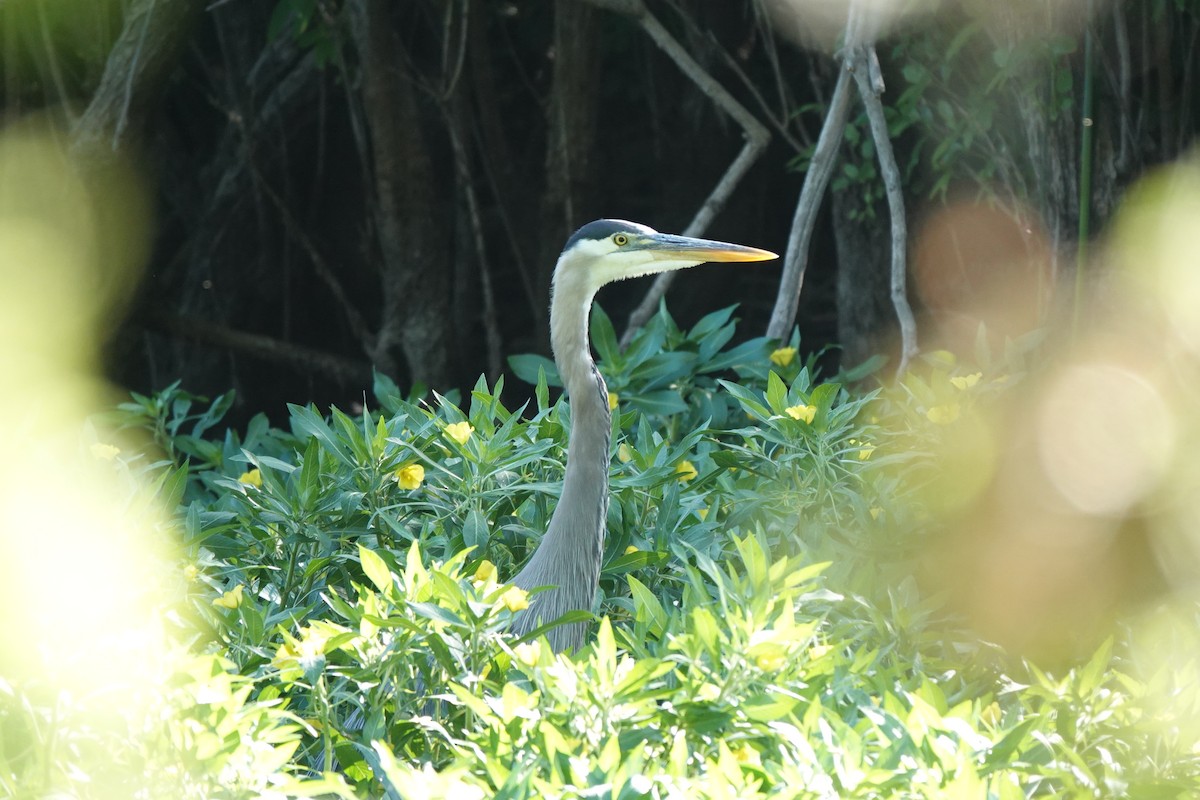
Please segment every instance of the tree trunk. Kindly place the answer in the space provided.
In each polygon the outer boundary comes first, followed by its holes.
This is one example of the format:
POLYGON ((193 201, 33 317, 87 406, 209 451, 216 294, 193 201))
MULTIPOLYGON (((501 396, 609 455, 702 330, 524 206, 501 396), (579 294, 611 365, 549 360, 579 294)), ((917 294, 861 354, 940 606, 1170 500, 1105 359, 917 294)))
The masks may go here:
POLYGON ((545 330, 548 324, 548 295, 552 271, 563 244, 573 230, 587 219, 578 202, 595 194, 590 191, 592 175, 591 155, 594 151, 599 77, 597 11, 584 3, 560 3, 554 5, 554 73, 547 113, 546 178, 540 213, 540 233, 535 288, 538 295, 547 300, 539 308, 538 329, 545 330))
POLYGON ((374 169, 373 214, 381 261, 380 266, 382 292, 380 325, 369 357, 381 371, 395 374, 397 347, 407 365, 409 378, 442 389, 451 384, 450 270, 448 224, 418 103, 417 76, 401 74, 402 46, 390 16, 392 5, 388 0, 356 0, 351 6, 353 34, 361 62, 363 99, 374 169))
POLYGON ((122 31, 108 57, 100 83, 82 116, 77 120, 71 132, 71 154, 86 166, 100 166, 110 161, 133 140, 139 139, 148 108, 155 102, 172 69, 176 64, 196 20, 206 5, 205 0, 173 0, 167 3, 156 0, 135 0, 126 14, 122 31))

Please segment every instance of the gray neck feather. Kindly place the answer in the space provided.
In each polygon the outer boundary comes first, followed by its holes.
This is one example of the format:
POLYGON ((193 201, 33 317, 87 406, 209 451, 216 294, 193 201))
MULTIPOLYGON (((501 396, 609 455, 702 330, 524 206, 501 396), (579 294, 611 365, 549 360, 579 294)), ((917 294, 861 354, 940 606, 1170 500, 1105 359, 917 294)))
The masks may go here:
MULTIPOLYGON (((512 583, 527 590, 542 586, 554 586, 531 597, 529 606, 514 622, 513 629, 520 635, 571 610, 593 610, 603 552, 608 496, 608 476, 611 421, 605 384, 590 355, 587 327, 593 292, 582 292, 583 296, 571 297, 557 285, 551 308, 551 336, 556 362, 570 400, 571 428, 563 490, 541 544, 512 583)), ((581 646, 587 634, 586 623, 575 623, 555 628, 546 635, 556 652, 581 646)))

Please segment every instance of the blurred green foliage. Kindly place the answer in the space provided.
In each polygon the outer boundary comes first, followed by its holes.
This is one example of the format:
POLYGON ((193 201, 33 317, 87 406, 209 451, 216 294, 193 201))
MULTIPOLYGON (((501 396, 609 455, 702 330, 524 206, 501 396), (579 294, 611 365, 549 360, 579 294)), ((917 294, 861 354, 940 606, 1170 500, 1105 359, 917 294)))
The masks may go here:
POLYGON ((513 370, 534 385, 532 404, 513 410, 482 379, 464 403, 406 398, 382 375, 375 384, 375 407, 350 414, 292 405, 286 430, 257 417, 244 429, 213 436, 230 398, 204 402, 173 386, 156 397, 135 397, 98 422, 96 436, 141 429, 153 440, 154 455, 122 449, 112 466, 155 480, 160 498, 176 509, 184 557, 171 565, 184 598, 170 613, 173 636, 190 654, 149 705, 151 718, 118 715, 99 728, 89 721, 88 698, 55 697, 46 684, 0 682, 0 785, 8 795, 93 797, 97 770, 120 770, 146 797, 862 797, 1187 797, 1200 791, 1199 753, 1182 720, 1197 707, 1194 668, 1139 667, 1125 640, 1109 639, 1087 662, 1050 674, 969 636, 910 575, 934 518, 920 492, 952 413, 932 409, 987 403, 1020 379, 1020 349, 978 373, 935 353, 900 387, 881 394, 822 380, 796 349, 756 339, 733 347, 733 310, 725 309, 682 331, 664 310, 622 353, 607 317, 595 312, 591 332, 615 402, 611 501, 595 641, 574 656, 555 656, 532 635, 519 642, 505 631, 518 601, 503 583, 534 549, 549 520, 565 459, 570 406, 550 398, 554 365, 532 356, 513 359, 513 370))

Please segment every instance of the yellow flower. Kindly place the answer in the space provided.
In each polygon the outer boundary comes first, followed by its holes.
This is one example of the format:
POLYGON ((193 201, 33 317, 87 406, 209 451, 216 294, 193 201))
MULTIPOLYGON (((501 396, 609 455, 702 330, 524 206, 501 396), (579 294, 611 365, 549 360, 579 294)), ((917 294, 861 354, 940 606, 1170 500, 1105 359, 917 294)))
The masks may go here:
POLYGON ((612 392, 608 392, 607 395, 608 406, 610 411, 616 410, 619 402, 619 394, 612 392))
POLYGON ((721 690, 716 684, 709 682, 705 682, 699 688, 696 693, 696 699, 706 702, 714 702, 721 696, 721 690))
POLYGON ((271 662, 272 666, 279 670, 294 669, 300 656, 298 651, 299 643, 289 637, 289 641, 286 641, 278 646, 271 662))
POLYGON ((185 579, 189 582, 193 582, 199 577, 199 569, 193 564, 189 564, 184 568, 183 572, 185 579))
POLYGON ((832 646, 825 644, 817 644, 810 647, 808 651, 809 660, 817 660, 825 656, 833 650, 832 646))
POLYGON ((1002 721, 1002 711, 997 702, 994 701, 980 711, 980 719, 987 727, 995 727, 1002 721))
POLYGON ((687 459, 680 461, 675 470, 676 478, 682 482, 687 482, 692 480, 697 477, 698 473, 694 465, 687 459))
POLYGON ((737 762, 748 765, 761 767, 761 757, 758 751, 748 743, 744 743, 736 750, 731 752, 737 762))
POLYGON ((424 481, 425 471, 422 465, 416 464, 409 464, 397 470, 394 474, 394 478, 403 489, 414 490, 420 487, 424 481))
POLYGON ((965 390, 976 385, 982 377, 982 372, 976 372, 972 374, 963 376, 955 376, 950 378, 950 383, 959 390, 965 390))
POLYGON ((785 347, 774 350, 769 357, 770 361, 780 367, 785 367, 792 363, 796 356, 797 352, 797 348, 791 347, 785 347))
POLYGON ((618 448, 617 455, 618 460, 622 463, 627 463, 631 461, 633 457, 633 452, 627 443, 621 443, 618 448))
POLYGON ((500 600, 509 611, 514 612, 525 610, 528 606, 528 593, 524 590, 518 587, 511 587, 501 596, 500 600))
POLYGON ((110 444, 96 442, 90 445, 90 451, 93 457, 102 460, 111 461, 121 452, 119 448, 110 444))
POLYGON ((755 647, 754 661, 756 666, 765 672, 775 672, 782 668, 787 662, 787 653, 784 647, 779 643, 762 643, 755 647))
POLYGON ((873 520, 877 520, 882 512, 882 509, 878 507, 872 507, 868 510, 873 520))
POLYGON ((242 584, 238 584, 233 589, 226 592, 219 598, 213 599, 212 604, 217 607, 221 607, 229 609, 235 609, 239 607, 242 601, 244 588, 242 584))
POLYGON ((473 577, 475 581, 486 582, 494 578, 496 574, 496 567, 491 561, 485 559, 478 565, 473 577))
POLYGON ((709 507, 703 507, 699 509, 698 508, 697 513, 698 517, 703 521, 706 520, 709 513, 709 507))
POLYGON ((926 412, 926 416, 930 421, 940 425, 949 425, 958 419, 961 411, 960 406, 956 403, 950 403, 932 407, 926 412))
POLYGON ((864 442, 864 446, 859 449, 857 455, 858 460, 864 461, 869 459, 876 448, 871 445, 866 445, 864 442))
POLYGON ((802 405, 791 406, 785 409, 785 413, 794 419, 803 421, 810 424, 814 421, 817 410, 816 406, 800 404, 802 405))
POLYGON ((260 469, 255 468, 241 474, 238 479, 240 483, 257 487, 262 487, 262 478, 260 469))
POLYGON ((329 641, 335 636, 347 632, 347 629, 326 623, 322 625, 311 625, 301 630, 298 639, 285 633, 285 641, 278 647, 270 665, 280 670, 280 677, 286 681, 297 681, 311 665, 320 665, 323 669, 323 663, 329 641))
POLYGON ((464 421, 463 422, 453 423, 446 426, 445 433, 460 445, 465 445, 470 438, 475 429, 468 422, 464 421))
POLYGON ((536 641, 516 645, 512 650, 518 662, 528 667, 532 667, 536 666, 540 658, 541 650, 540 643, 536 641))
POLYGON ((627 555, 634 553, 639 552, 639 548, 634 545, 630 545, 625 549, 624 554, 627 555))

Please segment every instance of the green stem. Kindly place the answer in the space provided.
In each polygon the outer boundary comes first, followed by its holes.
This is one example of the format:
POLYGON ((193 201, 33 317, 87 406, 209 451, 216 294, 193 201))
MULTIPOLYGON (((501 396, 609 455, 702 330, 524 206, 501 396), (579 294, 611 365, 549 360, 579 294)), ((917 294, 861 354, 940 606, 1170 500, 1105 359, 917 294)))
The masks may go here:
POLYGON ((323 763, 328 770, 333 763, 333 736, 330 730, 332 718, 332 710, 330 706, 328 690, 324 673, 318 679, 316 688, 317 707, 319 719, 321 725, 322 747, 324 755, 323 763))
POLYGON ((298 552, 300 548, 299 542, 295 542, 290 549, 289 559, 280 599, 281 606, 287 609, 290 596, 292 590, 292 581, 298 557, 298 552))

